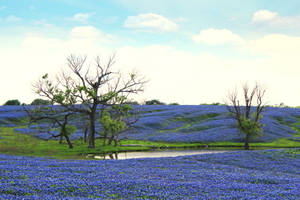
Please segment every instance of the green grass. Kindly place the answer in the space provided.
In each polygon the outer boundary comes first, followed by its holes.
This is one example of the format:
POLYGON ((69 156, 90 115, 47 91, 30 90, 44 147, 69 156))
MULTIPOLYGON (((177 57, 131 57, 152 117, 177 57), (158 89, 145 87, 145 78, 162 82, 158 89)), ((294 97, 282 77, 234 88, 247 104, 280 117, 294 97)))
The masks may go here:
MULTIPOLYGON (((96 149, 90 149, 86 147, 89 145, 81 140, 72 141, 74 145, 74 149, 69 149, 67 143, 59 144, 57 140, 42 140, 29 135, 16 133, 13 128, 0 127, 0 153, 43 157, 51 157, 61 159, 82 159, 89 154, 101 154, 117 152, 134 151, 149 151, 153 149, 178 148, 203 148, 203 147, 211 149, 243 149, 243 143, 225 142, 199 143, 177 143, 157 142, 133 140, 124 140, 120 141, 119 146, 115 147, 112 145, 106 146, 102 146, 103 141, 98 138, 95 142, 96 149)), ((254 149, 259 148, 281 148, 300 147, 300 142, 288 140, 289 139, 282 139, 269 143, 250 143, 250 148, 254 149)))
POLYGON ((285 122, 284 122, 282 118, 276 118, 277 121, 281 124, 288 126, 297 132, 294 136, 295 137, 300 137, 300 129, 296 127, 300 125, 300 117, 296 118, 299 120, 295 123, 289 124, 285 122))
MULTIPOLYGON (((180 130, 188 128, 192 126, 193 124, 198 123, 202 123, 206 121, 211 120, 216 117, 220 115, 220 114, 215 113, 212 113, 208 114, 200 115, 196 117, 187 117, 177 116, 170 120, 168 120, 162 125, 167 125, 170 123, 178 122, 182 122, 186 123, 182 126, 177 128, 171 129, 164 129, 158 131, 162 133, 171 132, 179 132, 180 130)), ((206 126, 202 126, 189 130, 190 131, 201 131, 209 129, 211 127, 206 126)))
MULTIPOLYGON (((35 137, 29 135, 16 133, 13 128, 5 128, 1 127, 0 130, 0 137, 1 135, 0 144, 0 152, 3 153, 18 155, 23 155, 44 157, 67 158, 75 158, 82 157, 82 155, 93 154, 100 154, 112 152, 129 151, 137 150, 137 147, 123 147, 121 146, 115 147, 111 145, 109 146, 102 146, 102 140, 95 140, 96 149, 91 149, 87 148, 88 144, 85 143, 81 140, 76 140, 72 141, 74 148, 69 150, 67 143, 59 144, 57 140, 42 140, 35 137)), ((139 147, 138 150, 149 150, 151 147, 139 147)))
POLYGON ((198 122, 196 123, 203 122, 209 120, 211 120, 216 117, 220 115, 221 114, 215 113, 208 113, 210 114, 205 114, 194 117, 190 117, 186 116, 184 117, 180 116, 176 117, 173 119, 171 120, 174 121, 189 122, 189 123, 198 122))
POLYGON ((164 133, 171 131, 173 132, 177 132, 181 130, 182 129, 187 128, 191 126, 192 125, 188 123, 184 125, 184 126, 173 129, 167 129, 159 130, 159 132, 164 133))
POLYGON ((253 143, 249 145, 251 146, 262 147, 279 148, 289 148, 300 147, 300 142, 295 141, 286 139, 287 138, 281 138, 283 139, 279 139, 275 141, 268 143, 253 143))
POLYGON ((297 137, 300 137, 300 129, 296 127, 300 125, 300 118, 298 118, 298 122, 295 123, 291 125, 291 128, 298 132, 298 133, 293 136, 297 137))

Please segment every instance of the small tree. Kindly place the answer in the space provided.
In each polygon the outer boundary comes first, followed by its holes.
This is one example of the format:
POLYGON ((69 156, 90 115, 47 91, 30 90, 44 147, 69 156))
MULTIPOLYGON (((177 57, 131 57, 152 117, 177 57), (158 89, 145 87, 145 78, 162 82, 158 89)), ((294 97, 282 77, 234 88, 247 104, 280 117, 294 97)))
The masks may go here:
POLYGON ((226 103, 227 109, 231 114, 231 115, 236 121, 237 127, 241 133, 245 134, 245 143, 244 147, 246 150, 249 149, 249 142, 251 137, 256 137, 261 135, 262 129, 262 124, 259 122, 265 109, 265 105, 263 100, 265 93, 265 89, 261 88, 257 83, 250 91, 248 84, 244 84, 242 88, 243 94, 243 101, 244 105, 242 105, 238 97, 238 93, 236 90, 230 93, 229 93, 228 97, 229 103, 226 103))
POLYGON ((42 106, 30 107, 31 109, 30 110, 25 106, 23 107, 29 117, 29 126, 33 123, 43 122, 45 121, 49 124, 49 128, 58 130, 59 134, 54 134, 49 131, 48 133, 52 138, 60 137, 59 142, 61 145, 64 137, 65 138, 69 147, 69 148, 73 148, 73 144, 72 143, 69 136, 73 133, 76 132, 76 127, 72 125, 70 125, 70 122, 71 116, 75 114, 74 112, 70 112, 66 111, 63 107, 53 106, 42 106))
POLYGON ((124 132, 128 130, 133 124, 137 122, 138 119, 137 119, 136 115, 133 115, 133 107, 127 103, 123 103, 127 97, 123 96, 118 96, 114 98, 115 100, 115 104, 104 109, 100 118, 99 121, 103 128, 103 134, 104 138, 103 145, 107 144, 106 143, 106 139, 108 138, 109 139, 108 144, 110 145, 114 140, 115 146, 117 146, 119 139, 119 135, 124 132))
POLYGON ((20 101, 16 99, 11 100, 5 101, 7 102, 3 105, 5 106, 9 105, 10 106, 17 106, 21 105, 20 101))

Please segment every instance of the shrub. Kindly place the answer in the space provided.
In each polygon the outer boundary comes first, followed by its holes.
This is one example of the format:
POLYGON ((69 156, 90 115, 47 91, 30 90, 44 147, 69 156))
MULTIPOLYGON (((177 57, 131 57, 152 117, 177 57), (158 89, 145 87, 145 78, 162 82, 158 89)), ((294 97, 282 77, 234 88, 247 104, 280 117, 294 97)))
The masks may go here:
POLYGON ((16 99, 11 100, 5 101, 7 102, 3 105, 5 106, 9 105, 10 106, 16 106, 21 105, 20 101, 16 99))
POLYGON ((154 99, 152 100, 146 101, 146 105, 164 105, 166 104, 156 99, 154 99))
POLYGON ((50 105, 51 104, 50 101, 42 99, 36 98, 38 99, 35 99, 32 101, 30 105, 50 105))

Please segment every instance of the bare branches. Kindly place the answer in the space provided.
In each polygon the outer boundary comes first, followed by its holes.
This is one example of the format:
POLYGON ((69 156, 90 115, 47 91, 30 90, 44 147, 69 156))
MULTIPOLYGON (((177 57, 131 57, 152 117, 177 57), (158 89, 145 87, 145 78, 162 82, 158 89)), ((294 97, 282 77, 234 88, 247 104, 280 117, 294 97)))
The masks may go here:
POLYGON ((115 63, 115 54, 109 58, 107 63, 103 65, 99 56, 95 60, 95 75, 90 74, 89 67, 85 72, 83 68, 86 61, 87 56, 83 57, 77 56, 72 55, 67 58, 68 66, 80 81, 80 83, 75 81, 74 78, 70 80, 70 77, 63 75, 64 83, 64 87, 67 87, 67 85, 72 85, 72 87, 77 87, 78 91, 72 93, 72 95, 78 99, 82 103, 87 105, 94 102, 98 104, 105 104, 112 100, 114 95, 123 95, 127 96, 131 94, 136 94, 144 90, 144 86, 147 81, 136 73, 130 73, 129 77, 126 81, 123 76, 118 72, 113 71, 112 68, 115 63), (109 97, 108 93, 115 94, 110 96, 109 97))
MULTIPOLYGON (((120 99, 126 98, 131 94, 136 94, 144 90, 144 86, 147 81, 136 73, 130 73, 128 78, 124 80, 124 76, 118 71, 113 71, 113 66, 115 63, 115 55, 111 56, 106 64, 102 64, 100 57, 96 57, 94 65, 94 68, 86 67, 87 56, 80 56, 70 55, 67 59, 67 64, 71 72, 70 74, 65 71, 56 76, 56 81, 51 81, 46 75, 33 86, 38 94, 47 98, 53 103, 58 104, 70 111, 83 113, 89 116, 91 136, 90 139, 89 146, 94 149, 95 131, 95 125, 97 109, 100 104, 102 105, 102 111, 105 106, 120 103, 120 99)), ((101 115, 104 112, 100 112, 101 115)))
POLYGON ((257 123, 259 119, 261 114, 263 111, 265 107, 265 103, 264 105, 263 100, 266 90, 260 87, 258 87, 257 90, 256 94, 257 96, 257 100, 256 113, 255 120, 257 123))
POLYGON ((250 114, 251 110, 250 110, 252 105, 252 101, 254 96, 255 95, 258 88, 258 87, 257 83, 254 88, 253 88, 251 92, 249 92, 249 88, 247 83, 243 85, 243 91, 245 103, 245 117, 248 118, 250 117, 250 114))
POLYGON ((259 116, 261 112, 262 112, 265 106, 263 102, 263 98, 265 94, 266 90, 261 87, 256 83, 256 84, 250 91, 248 84, 244 84, 242 88, 243 94, 243 100, 244 104, 240 106, 240 99, 239 101, 237 90, 233 90, 235 91, 229 93, 227 98, 229 101, 229 103, 226 103, 228 111, 233 114, 238 118, 242 116, 246 118, 250 118, 251 110, 254 106, 256 109, 256 111, 259 116), (254 100, 255 97, 255 102, 254 100))
POLYGON ((70 69, 77 75, 77 73, 81 74, 80 73, 86 61, 87 57, 88 56, 76 56, 73 54, 71 54, 67 59, 67 63, 70 69))
POLYGON ((241 124, 241 114, 242 116, 241 110, 240 103, 239 103, 237 90, 235 89, 233 92, 228 94, 228 98, 230 102, 230 104, 226 104, 227 109, 237 121, 240 126, 241 124))
POLYGON ((70 55, 67 59, 67 63, 69 67, 74 73, 81 81, 81 84, 82 82, 83 86, 85 86, 85 82, 84 78, 81 74, 81 71, 86 61, 87 56, 80 57, 82 56, 76 56, 72 54, 73 55, 70 55))
POLYGON ((250 90, 247 83, 242 86, 244 105, 240 105, 240 101, 239 100, 237 91, 235 90, 228 95, 229 104, 227 104, 227 110, 231 113, 232 117, 236 120, 237 124, 237 128, 242 132, 246 134, 245 143, 245 149, 249 149, 249 142, 250 136, 256 136, 260 135, 261 129, 261 125, 259 122, 262 116, 262 112, 264 111, 265 105, 263 102, 263 99, 266 91, 257 84, 250 90), (252 104, 256 103, 256 105, 252 104))

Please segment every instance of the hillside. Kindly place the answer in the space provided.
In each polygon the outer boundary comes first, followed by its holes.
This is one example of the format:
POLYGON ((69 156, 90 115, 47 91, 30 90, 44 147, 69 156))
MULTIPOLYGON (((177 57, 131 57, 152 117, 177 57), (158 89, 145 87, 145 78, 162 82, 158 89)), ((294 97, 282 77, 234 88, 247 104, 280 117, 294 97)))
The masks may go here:
MULTIPOLYGON (((225 106, 201 105, 197 106, 181 105, 146 105, 133 107, 138 110, 139 115, 139 119, 133 128, 119 136, 124 139, 175 142, 221 142, 225 141, 234 142, 243 142, 243 137, 235 126, 235 121, 229 116, 225 106)), ((252 142, 272 142, 282 138, 296 141, 300 141, 300 136, 297 130, 300 126, 299 120, 300 118, 300 109, 292 108, 284 108, 268 107, 265 112, 261 121, 264 124, 262 137, 252 139, 252 142)), ((44 139, 51 139, 51 135, 47 132, 54 130, 49 130, 47 122, 33 125, 27 128, 25 121, 26 114, 23 110, 21 106, 0 106, 0 127, 15 127, 15 131, 19 133, 32 135, 44 139)), ((70 137, 73 139, 78 139, 83 136, 83 131, 84 123, 80 118, 76 119, 71 122, 79 129, 70 137)), ((98 125, 96 130, 100 133, 102 128, 98 125)))

